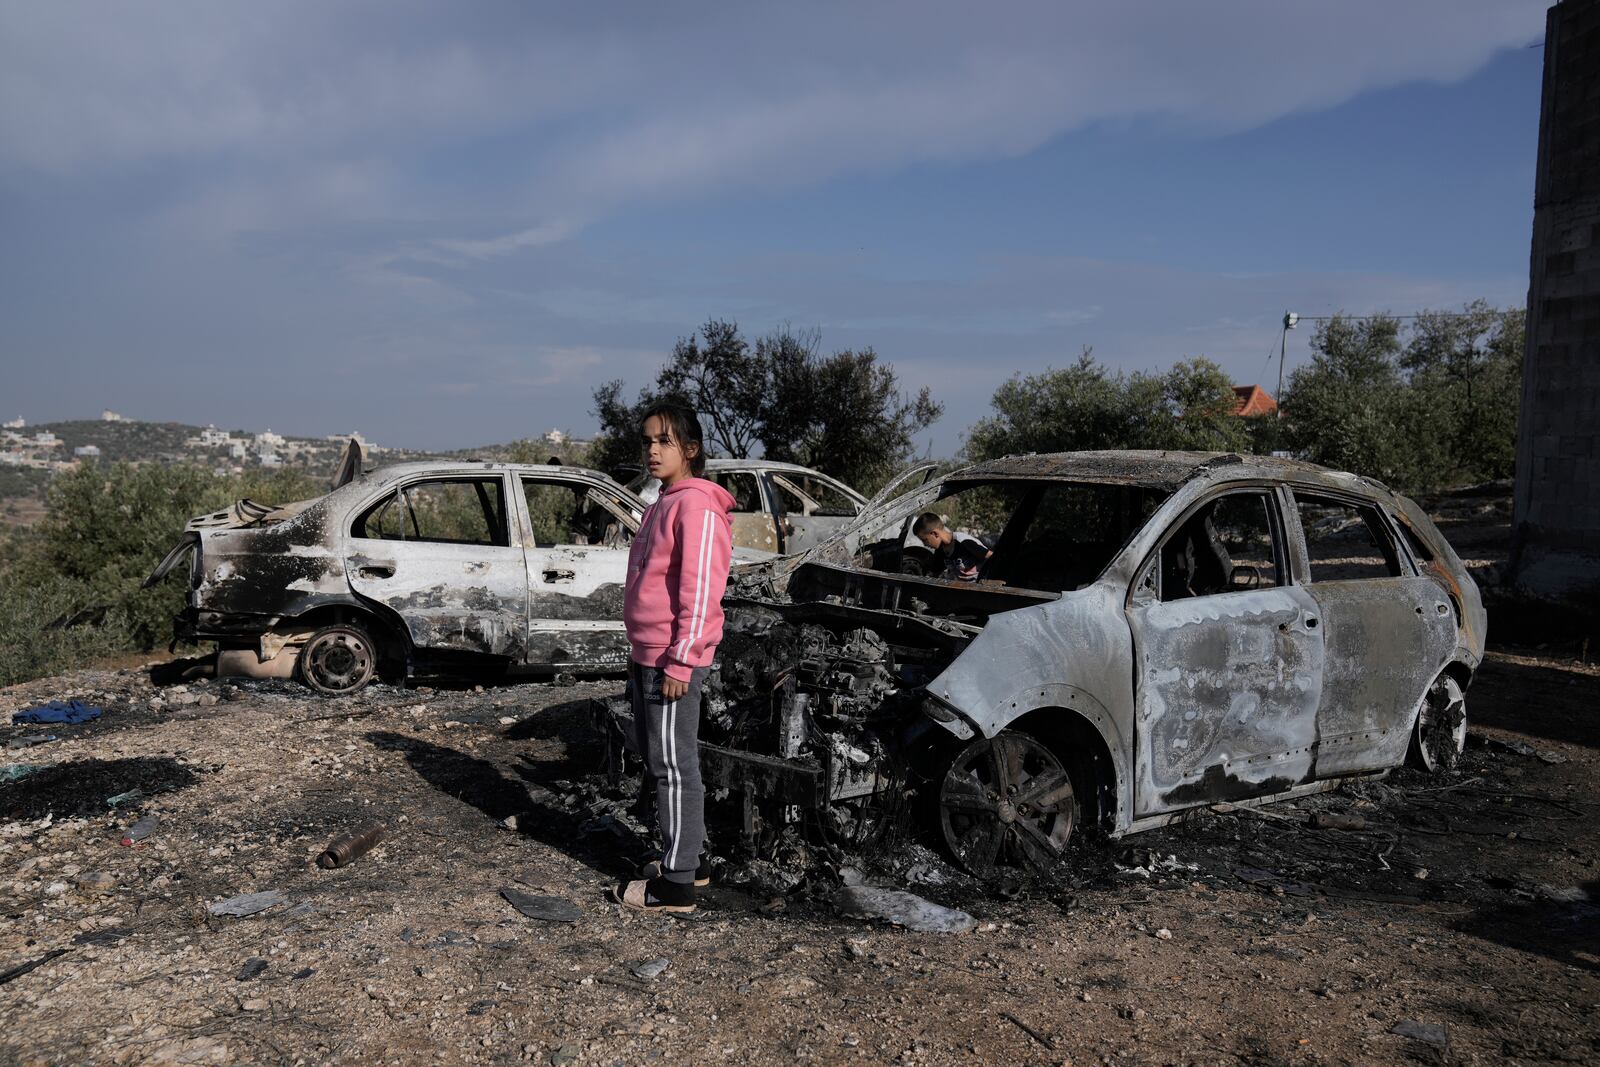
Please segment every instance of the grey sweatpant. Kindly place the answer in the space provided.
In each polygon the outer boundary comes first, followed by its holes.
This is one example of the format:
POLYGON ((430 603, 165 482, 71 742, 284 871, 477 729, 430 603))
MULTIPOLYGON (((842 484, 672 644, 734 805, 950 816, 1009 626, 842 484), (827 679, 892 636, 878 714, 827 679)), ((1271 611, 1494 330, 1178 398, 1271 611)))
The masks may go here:
POLYGON ((663 846, 662 875, 672 882, 692 883, 705 841, 704 796, 698 749, 701 689, 706 669, 694 669, 687 693, 677 701, 664 703, 661 695, 665 670, 630 662, 629 684, 638 749, 644 764, 645 788, 655 787, 657 816, 663 846))

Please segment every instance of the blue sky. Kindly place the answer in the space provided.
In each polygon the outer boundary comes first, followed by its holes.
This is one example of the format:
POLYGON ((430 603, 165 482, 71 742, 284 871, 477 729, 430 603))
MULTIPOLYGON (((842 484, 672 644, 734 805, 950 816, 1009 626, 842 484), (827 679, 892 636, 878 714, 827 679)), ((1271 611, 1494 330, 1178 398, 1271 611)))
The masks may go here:
MULTIPOLYGON (((872 345, 909 387, 928 385, 947 411, 924 445, 950 455, 1001 379, 1069 362, 1087 344, 1108 364, 1133 371, 1205 354, 1242 382, 1275 381, 1266 361, 1280 315, 1451 307, 1480 296, 1506 306, 1525 300, 1544 5, 1492 0, 1342 3, 924 3, 763 5, 261 4, 173 1, 159 5, 59 3, 0 8, 0 410, 38 421, 93 415, 107 405, 132 416, 317 434, 358 428, 379 443, 458 448, 561 428, 587 432, 591 389, 612 377, 642 386, 674 342, 710 316, 735 318, 753 335, 783 324, 821 328, 824 349, 872 345)), ((1290 336, 1289 363, 1305 359, 1303 330, 1290 336)))

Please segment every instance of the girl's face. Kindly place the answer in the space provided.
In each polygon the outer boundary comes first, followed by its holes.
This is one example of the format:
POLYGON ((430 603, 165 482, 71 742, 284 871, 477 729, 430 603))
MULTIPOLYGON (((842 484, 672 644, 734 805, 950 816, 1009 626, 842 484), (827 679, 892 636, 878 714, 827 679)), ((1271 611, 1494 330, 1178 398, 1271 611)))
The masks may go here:
MULTIPOLYGON (((649 474, 659 479, 663 486, 669 486, 691 474, 689 458, 682 443, 677 440, 668 421, 659 416, 650 416, 644 423, 641 440, 644 461, 649 474)), ((690 450, 697 446, 689 445, 690 450)))

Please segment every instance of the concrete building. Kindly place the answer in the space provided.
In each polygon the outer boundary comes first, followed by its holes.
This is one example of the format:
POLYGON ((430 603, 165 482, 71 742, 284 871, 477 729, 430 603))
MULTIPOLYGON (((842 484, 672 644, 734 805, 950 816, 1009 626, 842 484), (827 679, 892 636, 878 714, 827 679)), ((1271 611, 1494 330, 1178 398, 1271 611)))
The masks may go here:
POLYGON ((271 450, 283 445, 285 441, 284 437, 275 433, 269 428, 263 432, 255 435, 254 440, 258 450, 271 450))
POLYGON ((101 450, 98 445, 90 444, 86 444, 74 448, 74 456, 82 458, 97 458, 101 456, 101 450))
POLYGON ((19 415, 15 419, 7 420, 0 424, 0 428, 11 430, 20 430, 26 428, 26 422, 24 418, 19 415))
POLYGON ((1600 474, 1600 103, 1600 0, 1564 0, 1548 10, 1535 194, 1523 391, 1518 435, 1510 581, 1517 592, 1568 601, 1600 616, 1600 474))
POLYGON ((103 409, 100 416, 101 421, 108 422, 122 422, 127 421, 122 415, 109 409, 103 409))
POLYGON ((208 424, 197 437, 187 439, 190 445, 201 447, 225 447, 231 445, 233 440, 229 432, 217 429, 213 424, 208 424))

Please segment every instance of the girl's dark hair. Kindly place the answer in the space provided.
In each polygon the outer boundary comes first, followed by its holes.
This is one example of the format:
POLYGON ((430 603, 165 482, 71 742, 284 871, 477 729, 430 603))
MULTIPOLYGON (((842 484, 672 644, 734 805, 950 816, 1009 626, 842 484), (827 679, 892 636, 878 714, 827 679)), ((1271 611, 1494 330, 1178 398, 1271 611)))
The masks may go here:
POLYGON ((694 409, 686 404, 673 400, 662 400, 650 404, 640 416, 640 428, 652 417, 659 417, 667 426, 673 441, 685 452, 692 477, 701 477, 704 473, 706 460, 702 426, 694 409), (688 454, 688 445, 695 445, 693 455, 688 454))

